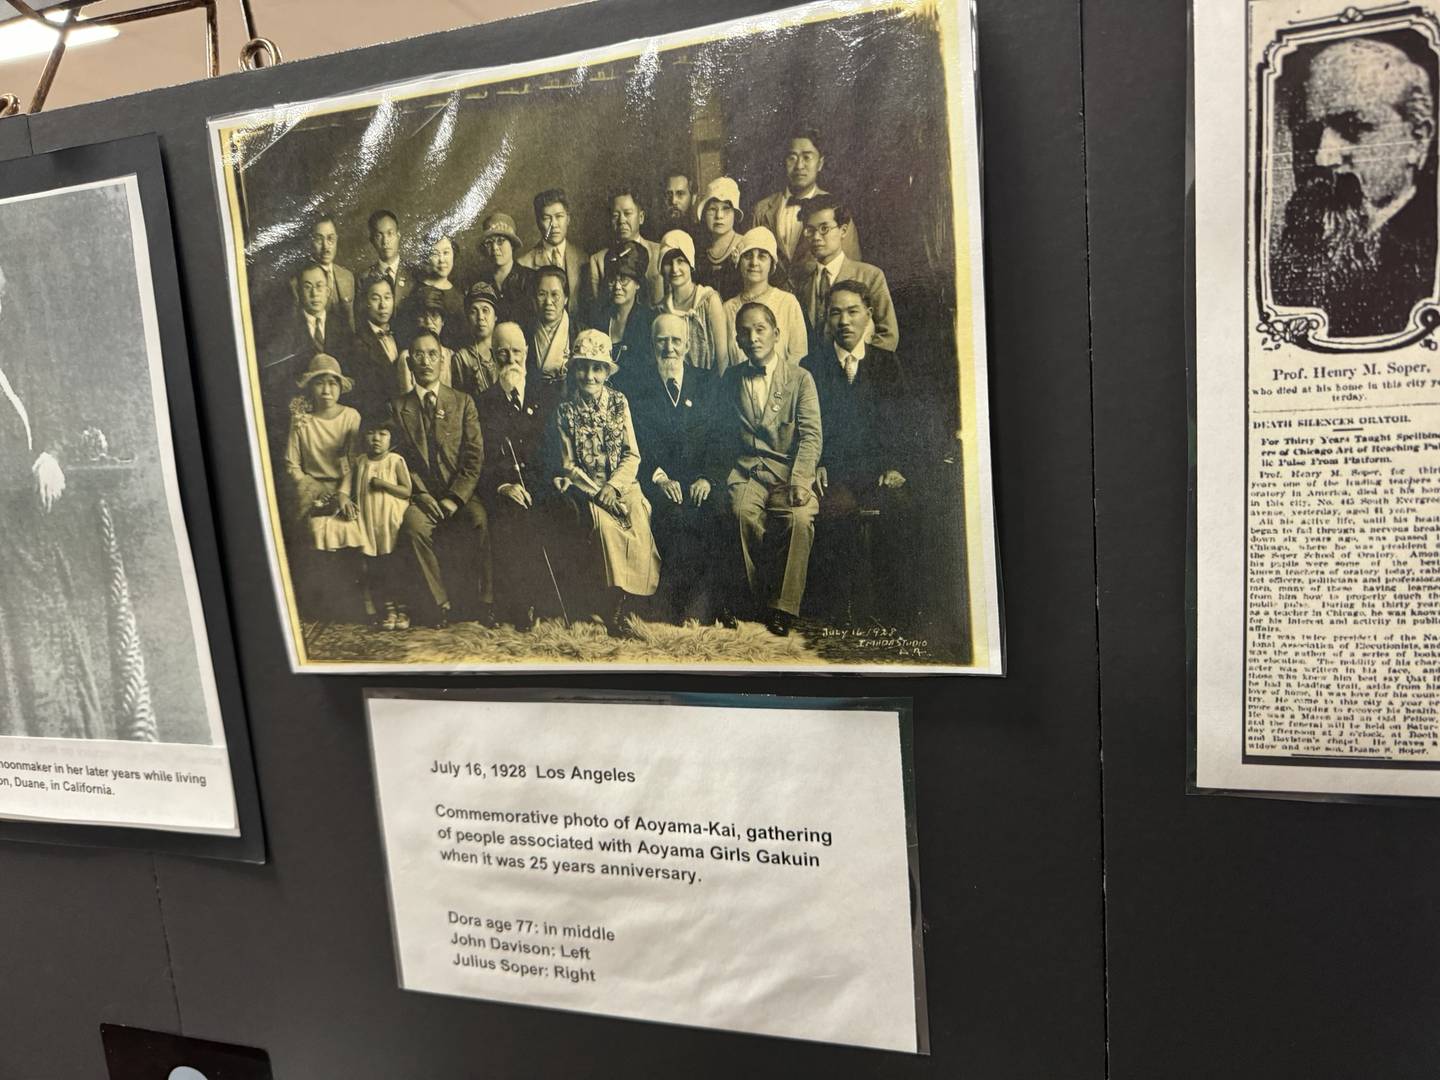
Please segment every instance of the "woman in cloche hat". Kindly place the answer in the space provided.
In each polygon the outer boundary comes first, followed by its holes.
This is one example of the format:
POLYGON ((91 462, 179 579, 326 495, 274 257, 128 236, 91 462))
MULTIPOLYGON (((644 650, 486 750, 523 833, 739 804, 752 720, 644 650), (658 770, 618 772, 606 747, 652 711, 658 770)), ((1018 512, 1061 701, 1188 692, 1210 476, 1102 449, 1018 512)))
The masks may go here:
POLYGON ((738 228, 745 216, 740 207, 740 190, 735 180, 723 175, 710 182, 696 209, 696 215, 705 245, 699 252, 695 268, 695 281, 716 289, 723 301, 740 292, 741 284, 738 267, 740 234, 738 228))
MULTIPOLYGON (((339 403, 340 396, 353 390, 353 384, 334 357, 320 352, 311 358, 308 368, 295 380, 302 394, 292 399, 291 424, 285 452, 285 476, 290 495, 289 523, 294 556, 302 551, 331 553, 363 546, 357 510, 349 495, 352 461, 358 449, 361 418, 357 410, 339 403)), ((298 601, 309 617, 314 617, 316 604, 331 609, 335 605, 324 603, 331 590, 318 579, 329 576, 314 565, 308 575, 292 562, 298 601)))
POLYGON ((696 251, 694 241, 688 232, 679 229, 666 232, 661 241, 661 279, 664 285, 661 313, 675 315, 685 321, 689 334, 688 363, 698 368, 711 369, 719 376, 728 365, 733 347, 730 330, 724 314, 723 302, 716 290, 695 280, 696 251))
POLYGON ((569 361, 570 391, 557 407, 551 433, 558 443, 556 486, 574 509, 581 552, 575 565, 580 585, 592 594, 604 594, 589 609, 602 612, 609 632, 618 636, 628 633, 627 597, 653 595, 659 583, 659 557, 650 526, 650 507, 638 483, 639 453, 627 399, 606 383, 619 367, 612 358, 609 334, 589 328, 576 336, 569 361))
MULTIPOLYGON (((770 229, 764 226, 756 226, 742 236, 738 245, 740 253, 739 266, 742 282, 741 292, 726 301, 724 307, 727 324, 733 331, 740 307, 747 302, 759 302, 769 308, 775 317, 779 333, 776 349, 777 359, 797 366, 808 352, 808 339, 804 315, 797 299, 793 294, 772 284, 778 264, 778 242, 770 229)), ((731 363, 740 363, 746 359, 736 346, 732 350, 731 363)))

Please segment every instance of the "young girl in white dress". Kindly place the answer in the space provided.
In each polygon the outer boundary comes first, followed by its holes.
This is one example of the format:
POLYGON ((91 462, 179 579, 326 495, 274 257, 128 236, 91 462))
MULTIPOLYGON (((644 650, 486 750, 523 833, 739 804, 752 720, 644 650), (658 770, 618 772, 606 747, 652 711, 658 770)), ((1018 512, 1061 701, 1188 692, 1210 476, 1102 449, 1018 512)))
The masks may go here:
POLYGON ((412 493, 412 481, 404 458, 392 449, 395 434, 394 421, 384 414, 366 419, 362 427, 362 443, 366 452, 355 458, 352 468, 352 497, 357 510, 362 542, 361 549, 366 556, 364 574, 370 601, 377 612, 383 608, 384 615, 381 624, 384 629, 408 629, 409 617, 396 585, 397 576, 393 568, 394 554, 402 520, 412 493))

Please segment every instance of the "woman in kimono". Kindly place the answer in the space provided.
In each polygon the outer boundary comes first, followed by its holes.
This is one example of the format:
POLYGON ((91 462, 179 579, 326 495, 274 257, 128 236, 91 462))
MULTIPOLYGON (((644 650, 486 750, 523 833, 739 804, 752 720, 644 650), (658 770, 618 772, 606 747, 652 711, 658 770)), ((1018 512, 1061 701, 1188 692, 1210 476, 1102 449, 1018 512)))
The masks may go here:
POLYGON ((575 568, 582 585, 605 594, 601 607, 609 633, 619 636, 629 633, 628 597, 654 595, 659 582, 659 557, 650 526, 650 506, 638 484, 640 458, 629 407, 624 394, 606 384, 619 367, 611 357, 611 341, 605 331, 590 329, 577 334, 570 357, 571 389, 555 410, 552 431, 555 486, 573 507, 578 546, 575 568))
MULTIPOLYGON (((97 678, 93 667, 95 654, 80 611, 78 592, 61 543, 67 525, 55 512, 64 494, 66 478, 54 454, 45 450, 39 417, 32 413, 7 375, 0 356, 0 510, 5 524, 0 530, 0 736, 105 738, 97 678)), ((0 302, 5 292, 4 273, 0 269, 0 302)))

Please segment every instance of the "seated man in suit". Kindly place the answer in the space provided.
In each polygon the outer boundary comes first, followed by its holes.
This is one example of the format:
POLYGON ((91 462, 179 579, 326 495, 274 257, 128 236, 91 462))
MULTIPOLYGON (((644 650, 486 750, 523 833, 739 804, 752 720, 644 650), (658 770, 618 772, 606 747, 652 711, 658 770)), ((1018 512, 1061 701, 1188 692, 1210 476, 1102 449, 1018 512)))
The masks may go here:
POLYGON ((497 381, 477 397, 477 407, 484 443, 484 461, 477 490, 487 509, 490 527, 496 618, 519 629, 529 629, 537 616, 559 613, 545 540, 549 525, 545 498, 550 487, 542 459, 550 399, 528 366, 525 334, 518 324, 504 321, 494 332, 494 354, 498 368, 497 381))
MULTIPOLYGON (((788 142, 784 163, 786 175, 786 189, 767 196, 759 201, 753 211, 753 226, 766 226, 778 238, 782 264, 792 277, 806 273, 811 256, 804 242, 803 232, 804 224, 800 218, 800 203, 826 192, 817 181, 826 163, 821 135, 813 129, 803 128, 793 132, 788 142)), ((858 262, 861 258, 858 232, 852 225, 843 241, 845 254, 850 259, 858 262)))
POLYGON ((534 315, 535 271, 515 261, 522 245, 513 218, 501 212, 492 212, 482 220, 482 234, 479 244, 484 259, 479 278, 495 290, 501 305, 500 318, 527 326, 534 315))
POLYGON ((641 302, 653 307, 659 304, 663 296, 663 284, 659 276, 659 244, 646 239, 640 234, 646 214, 639 204, 636 195, 627 186, 613 190, 608 201, 612 244, 593 253, 588 260, 586 275, 586 295, 583 302, 589 313, 590 325, 597 326, 598 311, 606 302, 607 269, 614 253, 633 245, 644 248, 647 258, 647 267, 642 284, 641 302))
POLYGON ((535 311, 536 317, 529 334, 530 365, 538 380, 544 384, 551 396, 557 398, 562 394, 575 328, 570 317, 567 292, 568 280, 563 270, 554 266, 546 266, 536 271, 535 311))
MULTIPOLYGON (((353 331, 356 300, 355 292, 356 280, 352 272, 337 263, 338 233, 335 218, 326 212, 314 220, 309 238, 310 261, 321 268, 324 273, 328 289, 327 312, 343 320, 347 331, 353 331)), ((298 306, 301 302, 298 273, 290 282, 298 306)))
MULTIPOLYGON (((875 305, 865 283, 855 280, 840 280, 827 297, 826 343, 801 363, 814 379, 827 434, 816 478, 823 527, 815 548, 815 590, 829 615, 846 620, 853 617, 852 604, 870 605, 876 600, 871 586, 875 567, 904 565, 904 549, 917 543, 910 514, 916 424, 906 416, 907 397, 901 367, 894 353, 866 340, 875 305)), ((887 599, 896 610, 908 610, 899 595, 905 576, 897 574, 887 599)))
POLYGON ((493 625, 487 514, 475 491, 485 459, 475 403, 468 395, 443 385, 439 379, 442 354, 439 340, 433 333, 421 332, 410 342, 409 361, 415 389, 390 401, 390 414, 400 434, 396 450, 403 456, 411 474, 413 493, 401 524, 401 546, 407 547, 434 604, 434 625, 444 627, 452 617, 471 618, 493 625), (446 558, 442 561, 436 548, 444 540, 451 540, 446 558))
POLYGON ((377 274, 363 279, 360 286, 361 315, 359 328, 341 362, 346 374, 355 382, 349 401, 364 416, 371 415, 382 408, 402 390, 403 382, 399 374, 400 350, 392 329, 394 295, 389 278, 377 274))
POLYGON ((745 303, 737 314, 737 343, 746 360, 731 367, 723 376, 716 425, 716 448, 732 462, 727 481, 731 508, 737 522, 745 576, 752 598, 765 611, 767 629, 779 636, 787 635, 800 610, 814 537, 814 521, 818 506, 812 489, 822 450, 821 412, 813 377, 800 366, 781 362, 775 352, 780 332, 773 312, 762 303, 745 303))
POLYGON ((792 283, 806 317, 811 352, 819 351, 825 340, 828 298, 833 287, 842 280, 859 281, 864 287, 872 316, 867 339, 879 348, 893 354, 899 346, 899 330, 886 277, 879 268, 853 259, 844 252, 844 240, 854 226, 848 208, 833 195, 821 194, 806 202, 802 209, 804 234, 814 262, 792 283))
MULTIPOLYGON (((379 208, 368 217, 367 225, 370 242, 377 256, 376 260, 360 273, 361 280, 378 275, 384 277, 390 282, 396 310, 403 305, 413 288, 413 282, 400 263, 400 235, 397 217, 393 211, 379 208)), ((357 307, 356 316, 357 326, 363 313, 357 307)), ((357 304, 363 303, 363 298, 357 298, 357 304)))
POLYGON ((720 525, 726 499, 718 489, 715 446, 711 437, 717 379, 712 371, 696 368, 687 363, 690 343, 687 321, 675 315, 661 314, 652 322, 653 369, 630 381, 627 392, 641 458, 640 485, 652 508, 651 526, 661 558, 661 600, 676 620, 694 618, 706 624, 725 603, 718 603, 716 588, 723 560, 733 552, 716 542, 728 532, 720 525))
POLYGON ((499 298, 493 287, 484 282, 476 282, 466 291, 465 300, 466 321, 469 331, 469 341, 453 353, 450 385, 476 397, 496 382, 498 369, 494 354, 494 333, 498 320, 499 298))
POLYGON ((568 243, 568 227, 570 219, 570 209, 567 193, 561 188, 552 188, 538 193, 534 199, 534 215, 541 238, 534 246, 518 258, 520 265, 536 270, 546 266, 561 267, 566 277, 567 309, 572 317, 578 315, 583 283, 585 256, 576 248, 568 243))

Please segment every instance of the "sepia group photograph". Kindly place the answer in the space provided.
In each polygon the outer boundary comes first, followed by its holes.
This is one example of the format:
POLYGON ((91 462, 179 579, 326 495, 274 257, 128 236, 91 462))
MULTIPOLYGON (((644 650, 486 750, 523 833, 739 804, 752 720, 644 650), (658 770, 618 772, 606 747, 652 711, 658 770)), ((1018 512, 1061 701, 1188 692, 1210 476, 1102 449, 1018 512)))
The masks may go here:
POLYGON ((1001 673, 1003 666, 986 391, 978 152, 969 7, 946 0, 810 6, 552 59, 485 68, 210 121, 255 472, 282 621, 295 670, 348 672, 549 668, 1001 673))

